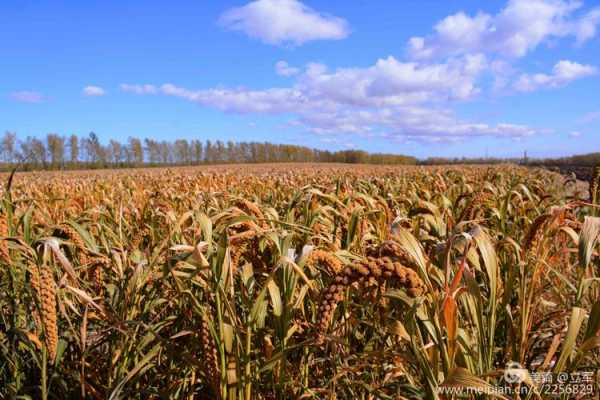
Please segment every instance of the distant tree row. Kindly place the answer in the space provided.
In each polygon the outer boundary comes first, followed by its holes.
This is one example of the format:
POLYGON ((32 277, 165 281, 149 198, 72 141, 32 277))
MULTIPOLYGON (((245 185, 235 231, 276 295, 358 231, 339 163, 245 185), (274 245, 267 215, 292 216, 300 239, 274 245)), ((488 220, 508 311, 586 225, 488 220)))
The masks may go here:
POLYGON ((20 141, 14 132, 6 132, 0 141, 0 155, 4 169, 8 169, 19 162, 24 170, 41 169, 112 168, 148 166, 173 165, 188 165, 236 163, 307 162, 369 163, 378 164, 417 164, 416 158, 408 156, 391 154, 373 154, 358 150, 337 151, 333 152, 314 149, 303 146, 254 142, 212 141, 189 140, 161 141, 130 137, 123 143, 113 139, 103 145, 94 131, 86 137, 80 137, 76 135, 64 136, 52 133, 42 139, 35 137, 28 137, 20 141))
POLYGON ((556 158, 551 158, 539 160, 535 160, 531 163, 542 165, 551 166, 585 166, 592 167, 590 166, 600 165, 600 152, 596 152, 594 153, 590 153, 566 157, 556 158))
POLYGON ((454 158, 434 157, 430 157, 426 159, 419 162, 419 164, 424 165, 442 165, 465 164, 479 164, 483 165, 509 163, 515 163, 524 164, 523 159, 515 158, 492 158, 482 157, 476 158, 458 157, 454 158))
POLYGON ((494 164, 511 163, 532 166, 557 167, 568 167, 572 166, 583 167, 592 167, 596 165, 600 165, 600 152, 576 155, 558 158, 528 158, 526 154, 520 158, 487 158, 489 157, 469 158, 464 157, 458 158, 430 157, 424 160, 417 161, 421 165, 441 165, 464 164, 482 164, 487 165, 494 164))

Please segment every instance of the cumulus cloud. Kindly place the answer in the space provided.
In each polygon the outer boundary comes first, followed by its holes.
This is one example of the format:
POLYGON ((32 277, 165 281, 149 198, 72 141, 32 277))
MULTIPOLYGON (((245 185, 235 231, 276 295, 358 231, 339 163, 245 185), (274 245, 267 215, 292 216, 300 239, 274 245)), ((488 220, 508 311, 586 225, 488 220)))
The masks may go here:
POLYGON ((353 133, 365 136, 379 136, 396 141, 417 141, 433 143, 462 141, 470 137, 479 137, 486 136, 510 138, 519 138, 531 136, 539 132, 536 129, 522 125, 503 123, 493 125, 482 123, 463 121, 455 117, 451 111, 419 106, 402 106, 380 109, 364 110, 357 112, 350 110, 342 110, 336 113, 315 112, 301 115, 297 122, 312 132, 321 135, 331 135, 347 133, 353 133))
POLYGON ((577 131, 573 131, 568 134, 568 136, 571 138, 578 138, 582 136, 581 132, 577 131))
POLYGON ((451 60, 445 63, 423 65, 411 62, 402 62, 391 56, 379 60, 372 66, 365 68, 341 68, 329 73, 325 65, 311 64, 300 78, 297 87, 314 99, 329 99, 333 101, 352 105, 373 106, 410 104, 451 99, 467 99, 478 93, 475 81, 484 69, 486 62, 485 57, 478 55, 470 55, 459 59, 451 60))
POLYGON ((514 84, 514 89, 523 92, 530 92, 539 89, 555 88, 563 86, 575 80, 594 75, 599 71, 596 67, 589 65, 585 65, 566 60, 562 60, 554 65, 551 74, 545 74, 541 73, 535 74, 522 74, 514 84))
POLYGON ((249 36, 260 40, 268 44, 287 44, 300 45, 308 41, 321 40, 335 40, 342 39, 348 36, 349 32, 348 24, 344 19, 334 16, 323 14, 305 5, 297 0, 255 0, 241 7, 233 8, 222 14, 219 19, 219 24, 230 30, 242 32, 249 36))
POLYGON ((160 86, 160 93, 169 96, 177 97, 206 106, 213 107, 223 111, 242 113, 264 113, 273 114, 290 112, 294 112, 299 104, 305 100, 300 92, 291 88, 272 88, 264 90, 250 90, 242 88, 238 89, 227 89, 215 88, 200 90, 193 90, 177 86, 173 84, 164 84, 160 86))
POLYGON ((410 37, 408 44, 409 55, 415 59, 426 59, 471 53, 495 53, 511 58, 521 57, 544 42, 552 39, 573 36, 577 44, 581 44, 595 36, 597 27, 600 22, 600 8, 591 9, 581 16, 573 15, 582 5, 581 1, 571 0, 510 0, 504 9, 495 15, 480 12, 472 17, 461 11, 445 18, 436 24, 432 35, 425 37, 410 37))
POLYGON ((137 94, 154 94, 158 93, 158 89, 154 85, 146 84, 121 84, 120 89, 125 92, 137 94))
POLYGON ((138 94, 153 94, 158 93, 183 98, 203 105, 215 107, 221 110, 236 112, 291 113, 307 109, 317 109, 327 111, 334 111, 340 107, 376 107, 418 104, 430 101, 438 102, 456 99, 467 99, 477 94, 479 89, 474 82, 485 67, 485 58, 481 56, 468 56, 445 63, 422 65, 413 62, 403 63, 391 56, 384 59, 379 59, 374 65, 364 68, 341 68, 331 72, 325 65, 313 63, 308 65, 305 71, 298 76, 294 85, 290 87, 274 88, 255 90, 244 88, 216 88, 192 90, 171 84, 164 84, 158 88, 152 85, 122 85, 123 90, 138 94))
POLYGON ((281 76, 285 76, 287 77, 295 75, 299 73, 301 69, 290 66, 287 62, 282 60, 283 61, 278 61, 275 66, 276 73, 281 76))
POLYGON ((586 41, 594 37, 597 31, 597 27, 600 22, 600 8, 596 8, 589 12, 577 22, 573 29, 575 33, 578 45, 586 41))
POLYGON ((589 112, 583 115, 578 121, 579 123, 586 124, 591 123, 595 121, 600 121, 600 111, 596 111, 592 112, 589 112))
POLYGON ((82 89, 82 93, 84 96, 91 97, 97 97, 105 95, 105 91, 103 88, 96 86, 87 86, 82 89))
POLYGON ((290 124, 322 136, 331 137, 347 134, 384 137, 393 140, 418 140, 430 142, 457 141, 470 137, 485 136, 519 138, 534 135, 538 130, 526 126, 507 123, 491 124, 461 120, 445 108, 447 104, 474 97, 480 91, 475 82, 488 64, 483 55, 469 55, 452 59, 444 63, 421 64, 414 62, 402 62, 393 57, 379 59, 373 65, 362 68, 341 68, 331 71, 326 65, 313 63, 297 74, 294 83, 288 87, 279 87, 257 90, 245 88, 213 88, 194 90, 169 83, 158 86, 146 85, 152 90, 142 90, 143 85, 128 85, 127 91, 140 94, 158 94, 180 98, 207 107, 215 108, 226 112, 286 115, 290 117, 290 124))
POLYGON ((13 100, 18 102, 29 103, 39 103, 43 101, 45 97, 41 93, 34 91, 19 91, 10 93, 9 97, 13 100))

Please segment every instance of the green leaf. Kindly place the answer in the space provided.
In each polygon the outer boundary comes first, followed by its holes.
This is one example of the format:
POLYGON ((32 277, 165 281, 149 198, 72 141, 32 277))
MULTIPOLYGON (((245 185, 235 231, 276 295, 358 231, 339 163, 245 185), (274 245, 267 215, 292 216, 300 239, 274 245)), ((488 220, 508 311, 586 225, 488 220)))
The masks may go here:
POLYGON ((123 379, 116 385, 109 398, 109 400, 116 400, 121 398, 121 393, 125 385, 137 375, 144 372, 153 366, 153 364, 149 364, 152 360, 158 353, 161 349, 161 344, 157 344, 136 364, 123 379))

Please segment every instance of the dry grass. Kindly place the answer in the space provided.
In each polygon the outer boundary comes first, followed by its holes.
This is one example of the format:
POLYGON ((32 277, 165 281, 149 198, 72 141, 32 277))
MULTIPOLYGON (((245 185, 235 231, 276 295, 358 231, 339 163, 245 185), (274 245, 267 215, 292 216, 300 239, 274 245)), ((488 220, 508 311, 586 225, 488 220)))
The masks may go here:
MULTIPOLYGON (((2 193, 0 228, 0 398, 28 398, 307 399, 438 399, 441 386, 456 385, 479 387, 502 384, 507 362, 518 362, 530 371, 573 372, 600 369, 600 300, 597 205, 584 200, 555 173, 512 166, 482 167, 401 167, 282 164, 272 165, 16 174, 10 193, 2 193)), ((546 397, 532 389, 525 398, 546 397)))

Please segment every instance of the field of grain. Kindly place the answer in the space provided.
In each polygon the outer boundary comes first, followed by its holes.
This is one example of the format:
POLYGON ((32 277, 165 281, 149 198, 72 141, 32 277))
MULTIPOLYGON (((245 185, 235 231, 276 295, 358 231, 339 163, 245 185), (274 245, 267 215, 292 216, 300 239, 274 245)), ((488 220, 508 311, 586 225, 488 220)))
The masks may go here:
MULTIPOLYGON (((600 285, 598 173, 585 195, 554 172, 510 166, 393 167, 285 164, 271 165, 16 174, 7 190, 2 189, 0 229, 0 398, 187 399, 438 399, 444 388, 467 388, 483 391, 500 386, 525 389, 525 395, 503 394, 506 398, 549 398, 535 374, 587 372, 597 396, 600 355, 600 285), (517 363, 521 366, 518 381, 505 372, 517 363)), ((595 396, 582 390, 578 394, 562 393, 562 399, 595 396)), ((488 398, 471 391, 460 398, 488 398)))

